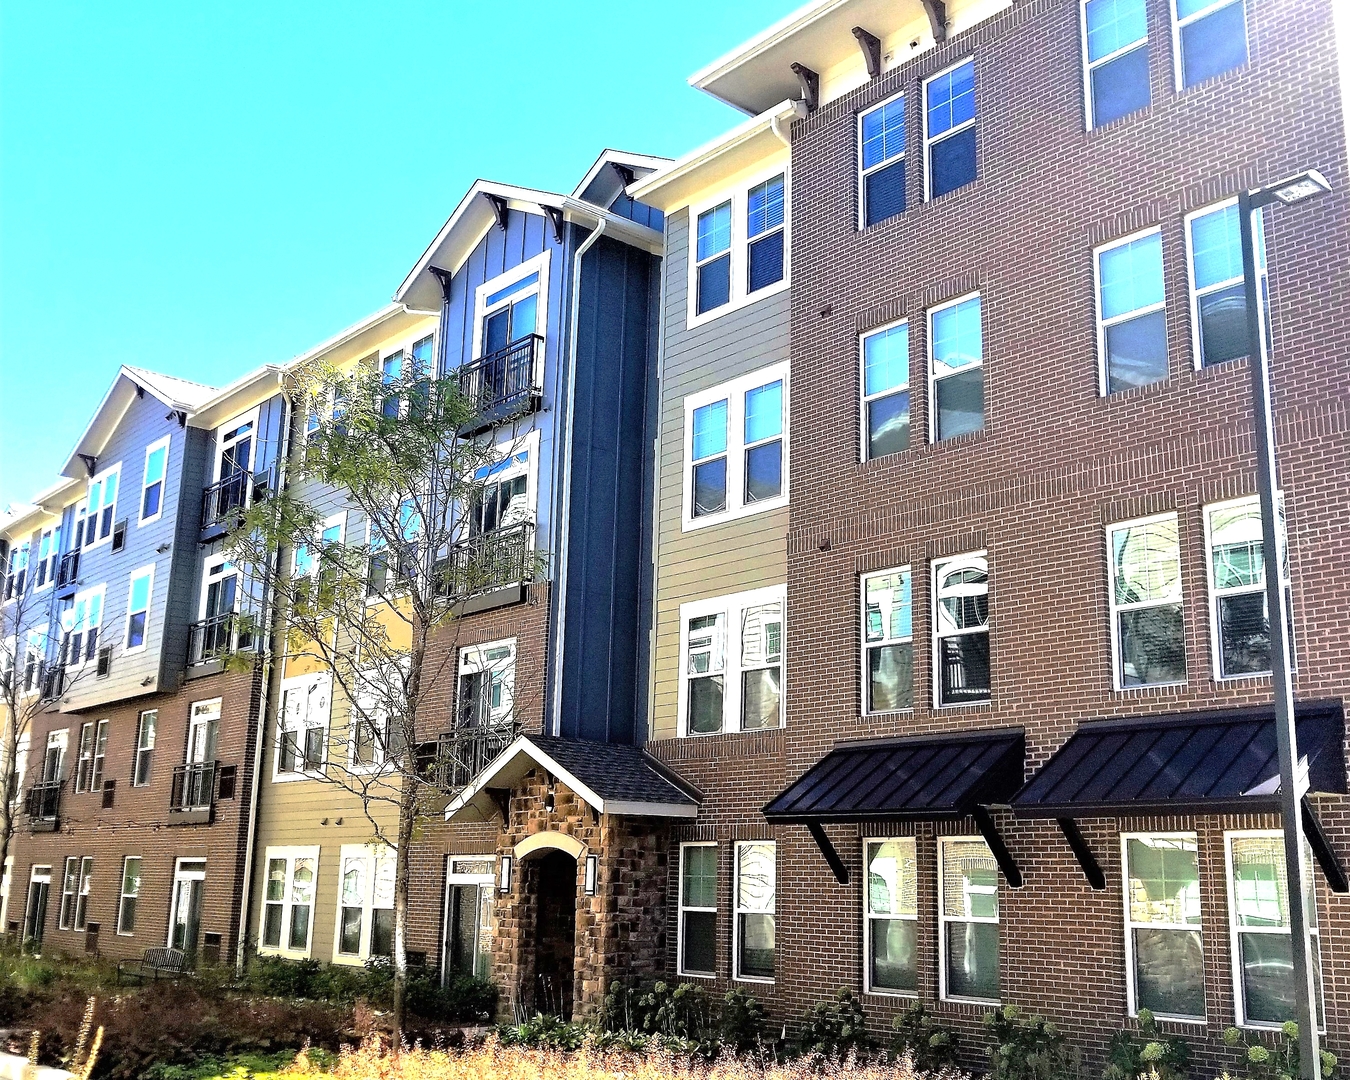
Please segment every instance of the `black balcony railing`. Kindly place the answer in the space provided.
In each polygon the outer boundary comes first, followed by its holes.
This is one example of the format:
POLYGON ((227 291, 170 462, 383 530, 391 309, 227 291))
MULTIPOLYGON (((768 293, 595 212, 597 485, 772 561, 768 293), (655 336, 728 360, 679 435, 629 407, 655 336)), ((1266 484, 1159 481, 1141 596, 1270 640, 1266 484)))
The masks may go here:
POLYGON ((436 569, 438 588, 442 594, 460 601, 515 584, 525 584, 534 579, 536 559, 533 541, 534 527, 529 522, 476 535, 451 548, 448 557, 438 563, 436 569))
POLYGON ((55 585, 58 590, 73 588, 77 583, 79 571, 81 553, 78 549, 67 552, 61 557, 58 567, 55 585))
POLYGON ((204 490, 202 504, 202 534, 204 543, 220 538, 238 523, 243 513, 254 500, 267 491, 271 483, 271 470, 263 470, 256 473, 241 471, 232 473, 204 490))
POLYGON ((533 334, 459 368, 458 373, 460 391, 475 411, 475 419, 460 430, 462 435, 471 435, 488 429, 510 418, 537 409, 542 397, 542 378, 543 336, 533 334))
POLYGON ((500 754, 512 743, 519 733, 519 727, 512 722, 477 728, 462 728, 439 736, 436 742, 426 747, 430 754, 424 753, 424 767, 437 787, 451 794, 456 793, 469 785, 500 754))
POLYGON ((175 768, 172 775, 170 806, 170 822, 178 824, 206 823, 210 821, 216 798, 216 783, 220 767, 217 761, 186 763, 175 768))
POLYGON ((252 634, 242 627, 242 616, 238 613, 226 613, 192 624, 189 629, 188 665, 195 666, 222 660, 231 653, 238 651, 246 651, 252 648, 252 634))
POLYGON ((60 800, 65 781, 55 781, 40 781, 33 784, 28 793, 26 809, 29 817, 30 825, 33 831, 54 831, 58 825, 60 800))
POLYGON ((66 684, 66 668, 64 664, 53 664, 43 668, 39 677, 40 695, 40 700, 44 702, 54 701, 60 698, 64 692, 66 684))

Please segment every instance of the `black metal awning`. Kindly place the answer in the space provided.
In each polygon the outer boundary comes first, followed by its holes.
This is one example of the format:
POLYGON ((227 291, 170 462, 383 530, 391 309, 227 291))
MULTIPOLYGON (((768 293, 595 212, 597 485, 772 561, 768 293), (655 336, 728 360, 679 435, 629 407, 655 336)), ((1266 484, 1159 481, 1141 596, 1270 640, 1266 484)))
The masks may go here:
MULTIPOLYGON (((1227 710, 1084 723, 1012 800, 1013 812, 1020 817, 1057 818, 1093 886, 1102 888, 1100 872, 1074 822, 1074 818, 1131 815, 1268 812, 1279 810, 1279 766, 1273 705, 1258 709, 1227 710)), ((1344 716, 1341 702, 1298 703, 1295 710, 1301 772, 1306 772, 1307 792, 1345 793, 1344 716)), ((1305 797, 1304 815, 1313 849, 1325 868, 1336 860, 1305 797)), ((1334 887, 1346 881, 1338 865, 1327 873, 1334 887)))
POLYGON ((823 824, 877 821, 954 819, 973 816, 1010 884, 1019 888, 1022 877, 988 815, 988 806, 1007 804, 1023 782, 1024 736, 1021 729, 996 729, 990 731, 847 743, 835 747, 762 810, 769 822, 807 825, 839 881, 847 883, 847 872, 824 832, 823 824))

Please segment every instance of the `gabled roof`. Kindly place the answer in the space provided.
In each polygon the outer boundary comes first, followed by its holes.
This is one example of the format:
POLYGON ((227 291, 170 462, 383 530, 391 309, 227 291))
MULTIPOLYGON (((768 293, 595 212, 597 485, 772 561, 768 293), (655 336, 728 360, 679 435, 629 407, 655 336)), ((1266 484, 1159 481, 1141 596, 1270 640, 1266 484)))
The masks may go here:
POLYGON ((571 193, 572 197, 588 201, 607 208, 612 204, 613 198, 624 189, 614 165, 631 173, 633 179, 638 179, 669 164, 671 159, 655 156, 639 154, 607 148, 600 155, 571 193), (606 172, 613 178, 606 177, 606 172))
POLYGON ((194 410, 216 395, 220 391, 215 387, 136 367, 124 366, 122 371, 171 407, 188 411, 194 410))

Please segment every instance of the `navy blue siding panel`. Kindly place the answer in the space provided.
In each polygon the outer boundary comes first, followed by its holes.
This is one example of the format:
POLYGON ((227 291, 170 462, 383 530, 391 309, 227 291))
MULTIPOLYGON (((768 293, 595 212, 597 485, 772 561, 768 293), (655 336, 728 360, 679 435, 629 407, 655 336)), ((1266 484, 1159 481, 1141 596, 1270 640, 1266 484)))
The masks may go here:
POLYGON ((284 431, 283 424, 285 412, 285 402, 281 394, 277 394, 262 404, 259 410, 257 449, 255 455, 254 471, 259 472, 272 467, 281 454, 281 442, 284 431))
POLYGON ((611 212, 658 231, 664 231, 664 215, 660 210, 635 200, 621 192, 610 207, 611 212))

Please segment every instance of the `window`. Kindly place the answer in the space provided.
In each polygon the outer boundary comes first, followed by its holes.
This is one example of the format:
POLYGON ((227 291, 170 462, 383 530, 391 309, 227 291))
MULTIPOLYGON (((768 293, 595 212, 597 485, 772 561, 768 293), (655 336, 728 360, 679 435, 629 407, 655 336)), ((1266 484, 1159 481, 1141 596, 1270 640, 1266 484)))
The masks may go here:
POLYGON ((22 596, 25 590, 25 582, 29 557, 29 542, 13 547, 9 553, 8 570, 5 580, 4 600, 8 600, 16 596, 22 596))
POLYGON ((514 676, 516 639, 500 641, 465 647, 459 651, 458 726, 462 728, 487 728, 510 723, 514 700, 514 676))
POLYGON ((97 722, 87 722, 81 725, 75 787, 75 793, 101 791, 106 751, 109 721, 105 719, 97 722))
POLYGON ((326 760, 326 746, 331 703, 331 675, 313 674, 285 680, 282 685, 282 704, 278 721, 277 756, 274 779, 296 779, 321 772, 326 760))
POLYGON ((80 859, 78 892, 75 902, 73 930, 82 931, 86 929, 88 900, 91 891, 93 858, 87 856, 80 859))
POLYGON ((714 977, 716 972, 717 906, 717 877, 718 847, 716 843, 687 843, 681 845, 679 917, 679 973, 683 975, 714 977))
POLYGON ((939 838, 939 917, 941 958, 941 998, 997 1002, 1000 995, 1000 938, 997 864, 987 845, 981 838, 939 838))
POLYGON ((735 905, 735 977, 742 980, 773 981, 775 974, 775 912, 776 846, 773 841, 738 843, 735 848, 736 860, 735 905))
POLYGON ((867 868, 865 886, 865 967, 867 992, 918 994, 917 948, 917 921, 918 915, 916 841, 911 837, 866 841, 867 868))
POLYGON ((312 546, 308 541, 297 544, 294 554, 293 574, 298 578, 319 575, 329 568, 335 557, 331 549, 342 544, 345 530, 346 515, 344 511, 325 519, 312 546))
POLYGON ((241 575, 234 565, 222 557, 206 561, 204 566, 199 625, 193 631, 190 656, 194 664, 222 658, 234 648, 247 649, 251 647, 251 633, 239 630, 237 616, 242 604, 241 575))
POLYGON ((860 202, 862 227, 867 227, 903 213, 906 208, 906 155, 905 98, 902 94, 861 114, 859 120, 860 202))
POLYGON ((1162 244, 1160 231, 1154 230, 1096 250, 1098 297, 1098 348, 1101 370, 1101 391, 1104 395, 1161 381, 1168 375, 1168 354, 1164 297, 1162 244))
POLYGON ((373 602, 390 599, 391 595, 401 592, 418 574, 418 541, 423 531, 419 512, 413 499, 408 499, 401 503, 397 522, 367 519, 367 537, 368 553, 366 584, 367 599, 373 602), (387 532, 397 527, 397 533, 394 540, 395 550, 391 552, 387 532))
POLYGON ((452 856, 447 858, 447 883, 442 975, 443 985, 456 976, 466 975, 487 980, 491 974, 491 951, 495 894, 495 857, 460 858, 452 856))
POLYGON ((202 898, 207 864, 205 860, 180 858, 175 861, 174 882, 170 916, 170 925, 167 944, 195 956, 200 929, 202 898))
POLYGON ((372 956, 390 956, 392 951, 393 911, 393 890, 396 855, 391 847, 370 845, 343 845, 340 852, 341 878, 339 884, 338 922, 334 958, 338 962, 361 962, 372 956))
POLYGON ((97 722, 89 784, 89 791, 100 791, 103 786, 103 779, 109 728, 109 721, 105 719, 97 722))
POLYGON ((315 882, 319 853, 319 847, 300 848, 268 848, 266 852, 267 872, 263 907, 260 949, 304 955, 309 954, 315 882))
POLYGON ((125 652, 141 651, 146 647, 147 623, 155 568, 153 564, 136 571, 131 578, 128 597, 128 611, 125 638, 125 652))
POLYGON ((1245 0, 1174 0, 1174 43, 1178 61, 1178 83, 1180 89, 1188 88, 1246 63, 1248 59, 1245 0))
POLYGON ((697 278, 696 296, 697 300, 696 313, 700 315, 731 303, 732 270, 731 265, 732 204, 729 200, 698 215, 697 224, 696 272, 697 278))
POLYGON ((1125 936, 1130 1016, 1147 1008, 1160 1018, 1203 1021, 1205 1017, 1204 964, 1201 927, 1201 894, 1195 833, 1177 834, 1122 836, 1126 863, 1125 936))
POLYGON ((58 928, 62 930, 76 929, 74 923, 80 876, 80 857, 66 857, 64 867, 61 901, 58 920, 58 928))
POLYGON ((862 612, 864 712, 869 714, 888 712, 913 708, 912 584, 911 570, 907 567, 866 576, 862 580, 863 608, 862 612))
POLYGON ((1083 17, 1089 128, 1103 125, 1150 105, 1149 56, 1145 0, 1083 0, 1083 17))
POLYGON ((230 513, 248 506, 253 485, 251 479, 256 466, 254 459, 254 444, 260 411, 255 410, 235 418, 216 431, 215 483, 212 498, 205 513, 208 522, 225 520, 230 513))
POLYGON ((46 624, 27 630, 24 656, 23 685, 25 694, 39 690, 47 653, 49 628, 46 624))
MULTIPOLYGON (((1238 1025, 1278 1027, 1296 1016, 1296 1003, 1288 893, 1283 834, 1275 832, 1226 833, 1229 910, 1238 1025)), ((1315 888, 1307 890, 1305 919, 1312 945, 1319 1027, 1325 1026, 1315 888)), ((1312 880, 1311 850, 1305 849, 1308 880, 1312 880)))
POLYGON ((141 871, 141 857, 128 856, 124 858, 124 862, 117 920, 117 934, 125 936, 133 934, 135 929, 136 907, 139 894, 141 871))
MULTIPOLYGON (((193 703, 190 708, 189 728, 185 763, 189 765, 204 765, 214 763, 216 750, 222 699, 217 698, 193 703)), ((187 806, 209 805, 211 792, 207 790, 189 794, 187 806)), ((199 778, 198 785, 211 779, 210 770, 190 770, 199 778)))
MULTIPOLYGON (((539 332, 547 322, 540 317, 547 298, 546 290, 541 286, 548 278, 548 258, 546 254, 520 265, 503 275, 479 287, 476 297, 479 357, 490 357, 539 332)), ((506 374, 504 367, 499 374, 504 379, 506 374)), ((427 338, 428 360, 430 342, 427 338)))
POLYGON ((987 558, 983 552, 935 561, 933 565, 934 657, 935 705, 940 706, 980 704, 991 700, 988 576, 987 558))
POLYGON ((116 511, 116 505, 120 475, 120 463, 96 474, 89 482, 85 523, 84 547, 90 547, 111 537, 116 511))
POLYGON ((1110 607, 1116 688, 1186 682, 1186 670, 1179 539, 1175 513, 1110 526, 1108 530, 1108 556, 1111 568, 1110 607))
POLYGON ((931 437, 935 441, 982 430, 984 426, 984 392, 981 312, 981 299, 977 294, 929 311, 931 437))
MULTIPOLYGON (((1270 631, 1266 594, 1260 500, 1249 498, 1206 507, 1206 521, 1215 669, 1221 678, 1270 673, 1270 631)), ((1287 541, 1282 569, 1287 607, 1291 612, 1288 622, 1292 628, 1292 601, 1287 541)))
POLYGON ((163 499, 170 437, 166 436, 147 447, 144 468, 143 485, 139 519, 139 524, 144 525, 160 519, 163 508, 163 499))
POLYGON ((787 504, 787 365, 776 365, 685 399, 685 444, 688 456, 684 487, 684 529, 696 528, 787 504))
POLYGON ((61 781, 64 763, 64 757, 68 747, 68 732, 66 728, 48 733, 43 761, 43 769, 41 779, 43 783, 53 783, 61 781))
POLYGON ((908 448, 910 425, 909 362, 909 329, 907 321, 862 334, 860 349, 862 365, 862 460, 868 460, 899 452, 908 448))
POLYGON ((408 672, 404 664, 386 674, 373 670, 362 673, 354 705, 350 713, 349 766, 356 770, 380 768, 391 756, 397 758, 407 747, 407 726, 403 715, 392 719, 390 705, 402 699, 403 680, 408 672))
POLYGON ((976 111, 974 62, 972 57, 926 80, 924 85, 925 103, 925 142, 928 167, 926 179, 929 199, 934 199, 973 182, 977 176, 976 145, 976 111))
POLYGON ((768 729, 782 726, 783 708, 782 693, 785 587, 775 587, 681 605, 683 677, 680 692, 684 734, 693 735, 768 729))
POLYGON ((39 539, 37 564, 33 569, 33 585, 36 590, 50 586, 55 583, 60 556, 60 542, 61 530, 59 525, 41 532, 39 539))
MULTIPOLYGON (((1249 353, 1243 259, 1241 250, 1239 209, 1235 200, 1216 208, 1208 208, 1187 216, 1187 238, 1190 256, 1191 311, 1196 365, 1206 367, 1245 357, 1249 353)), ((1270 344, 1269 293, 1268 272, 1261 215, 1258 210, 1253 218, 1253 239, 1256 256, 1259 294, 1261 298, 1268 348, 1270 344)))
POLYGON ((749 189, 747 193, 748 280, 746 291, 750 295, 784 279, 785 266, 785 181, 782 173, 749 189))
POLYGON ((469 536, 477 536, 531 522, 533 511, 530 452, 529 448, 512 453, 508 446, 508 453, 495 465, 485 465, 475 471, 475 485, 482 485, 476 492, 469 519, 469 536))
POLYGON ((786 283, 788 211, 786 173, 779 170, 718 199, 717 203, 693 208, 689 291, 688 320, 691 326, 764 295, 772 287, 786 283))
POLYGON ((156 737, 157 719, 157 710, 148 710, 140 713, 138 720, 137 737, 133 768, 132 786, 143 787, 149 783, 156 737))
POLYGON ((61 620, 64 637, 63 662, 71 666, 79 665, 93 658, 97 650, 97 639, 102 615, 105 586, 101 584, 93 588, 77 593, 62 611, 61 620))

